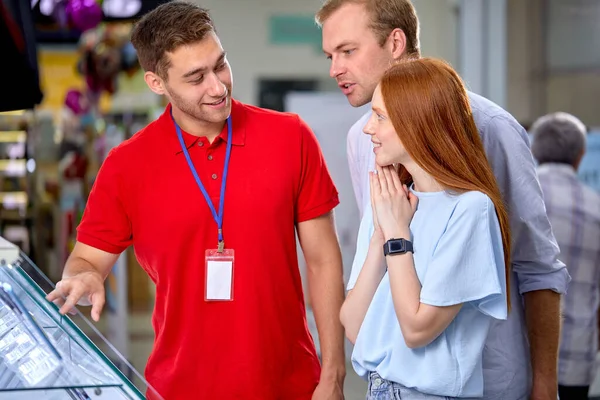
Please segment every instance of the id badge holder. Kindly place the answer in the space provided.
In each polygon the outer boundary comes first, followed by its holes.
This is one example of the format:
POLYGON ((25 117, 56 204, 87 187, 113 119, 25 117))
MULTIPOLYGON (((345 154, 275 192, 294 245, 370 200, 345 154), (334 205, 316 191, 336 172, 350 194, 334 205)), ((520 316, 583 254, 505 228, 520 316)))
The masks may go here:
POLYGON ((233 249, 225 249, 221 252, 216 249, 207 249, 205 256, 205 301, 209 302, 218 301, 233 301, 234 264, 234 253, 233 249))

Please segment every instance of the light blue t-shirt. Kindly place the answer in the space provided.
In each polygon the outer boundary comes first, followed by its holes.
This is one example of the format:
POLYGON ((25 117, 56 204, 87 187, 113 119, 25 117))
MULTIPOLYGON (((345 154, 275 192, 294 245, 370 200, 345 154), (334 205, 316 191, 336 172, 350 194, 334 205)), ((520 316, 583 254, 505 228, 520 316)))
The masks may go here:
MULTIPOLYGON (((429 344, 421 348, 411 349, 406 346, 394 308, 390 289, 389 274, 385 274, 374 296, 358 334, 352 356, 353 368, 365 379, 370 371, 376 371, 384 378, 424 393, 454 397, 482 397, 483 391, 482 351, 493 318, 507 319, 505 266, 500 228, 493 203, 484 193, 474 191, 456 195, 445 192, 414 192, 420 200, 410 226, 414 249, 414 265, 421 284, 421 303, 437 306, 447 306, 464 303, 458 314, 442 334, 429 344)), ((369 208, 365 213, 359 231, 357 250, 367 252, 368 244, 373 232, 372 212, 369 208)), ((350 277, 349 287, 353 287, 359 272, 350 277)))

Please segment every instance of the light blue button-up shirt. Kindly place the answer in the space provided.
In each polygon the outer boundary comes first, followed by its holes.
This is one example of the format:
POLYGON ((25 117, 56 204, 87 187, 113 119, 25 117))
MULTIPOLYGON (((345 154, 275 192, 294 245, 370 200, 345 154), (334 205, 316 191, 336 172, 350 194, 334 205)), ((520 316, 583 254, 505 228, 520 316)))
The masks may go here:
MULTIPOLYGON (((531 366, 524 312, 522 294, 531 291, 548 289, 562 294, 566 292, 570 277, 563 263, 558 260, 559 249, 549 223, 526 132, 510 114, 492 102, 473 93, 469 93, 473 116, 481 136, 487 155, 508 208, 513 242, 512 254, 511 301, 511 311, 506 321, 493 321, 484 349, 483 362, 485 399, 514 400, 527 399, 531 386, 531 366)), ((370 208, 369 178, 368 172, 374 169, 375 159, 369 135, 363 134, 363 129, 370 116, 370 111, 352 126, 348 134, 347 149, 350 171, 355 194, 362 219, 366 216, 365 210, 370 208)), ((367 249, 358 247, 347 289, 352 289, 364 262, 367 249)))

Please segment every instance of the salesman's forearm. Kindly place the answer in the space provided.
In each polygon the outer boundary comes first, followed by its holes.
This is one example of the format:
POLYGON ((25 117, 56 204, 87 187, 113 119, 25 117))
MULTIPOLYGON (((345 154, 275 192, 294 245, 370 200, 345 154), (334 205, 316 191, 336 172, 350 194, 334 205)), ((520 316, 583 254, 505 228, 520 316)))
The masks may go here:
POLYGON ((67 261, 63 270, 62 279, 71 278, 78 275, 83 274, 97 274, 103 279, 107 278, 102 273, 92 264, 88 261, 80 257, 69 257, 67 261))
POLYGON ((65 265, 63 272, 63 279, 72 277, 79 274, 86 273, 98 273, 102 279, 107 279, 106 278, 112 269, 120 254, 112 254, 89 246, 79 242, 77 242, 65 265))
POLYGON ((339 319, 339 314, 344 298, 343 278, 340 258, 339 262, 332 262, 327 265, 317 266, 307 266, 307 272, 311 302, 317 326, 320 344, 322 364, 322 377, 338 380, 344 380, 345 374, 344 331, 339 319))
POLYGON ((557 366, 560 331, 560 294, 549 290, 530 291, 524 294, 526 318, 530 347, 534 386, 538 384, 553 387, 557 385, 557 366))

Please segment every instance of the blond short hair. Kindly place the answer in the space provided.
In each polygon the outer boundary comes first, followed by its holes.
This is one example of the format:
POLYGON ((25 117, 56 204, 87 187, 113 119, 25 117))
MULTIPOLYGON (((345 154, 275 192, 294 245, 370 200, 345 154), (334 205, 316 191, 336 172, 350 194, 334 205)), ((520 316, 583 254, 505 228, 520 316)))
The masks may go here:
POLYGON ((371 18, 371 22, 370 27, 377 37, 381 46, 385 43, 391 32, 395 29, 400 29, 404 32, 407 41, 406 54, 412 57, 420 57, 419 32, 419 23, 415 8, 410 0, 325 0, 315 17, 316 23, 320 26, 336 11, 343 6, 347 4, 359 4, 364 5, 371 18))

